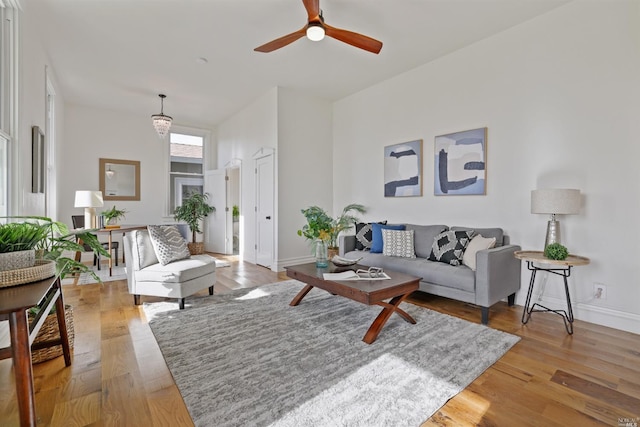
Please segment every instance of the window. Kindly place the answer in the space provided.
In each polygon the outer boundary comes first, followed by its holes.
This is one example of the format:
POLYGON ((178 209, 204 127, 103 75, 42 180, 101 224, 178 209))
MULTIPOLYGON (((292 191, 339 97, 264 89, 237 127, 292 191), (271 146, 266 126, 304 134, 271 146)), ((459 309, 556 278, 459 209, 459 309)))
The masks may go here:
POLYGON ((181 133, 170 132, 169 136, 170 146, 170 193, 170 201, 169 205, 170 213, 174 212, 176 207, 182 205, 182 200, 188 196, 191 192, 203 193, 204 179, 203 173, 204 169, 203 164, 204 136, 190 133, 185 131, 181 133))
POLYGON ((17 23, 18 13, 18 0, 0 0, 0 215, 11 215, 11 186, 15 184, 10 182, 11 172, 10 168, 12 156, 17 156, 17 150, 13 146, 15 134, 14 133, 17 128, 17 82, 16 78, 17 68, 18 27, 17 23))

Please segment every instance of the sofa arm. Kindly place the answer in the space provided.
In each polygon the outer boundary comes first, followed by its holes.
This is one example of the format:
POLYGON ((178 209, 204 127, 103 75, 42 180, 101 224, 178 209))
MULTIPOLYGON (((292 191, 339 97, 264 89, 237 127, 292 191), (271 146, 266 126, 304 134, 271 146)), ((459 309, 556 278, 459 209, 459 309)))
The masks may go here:
POLYGON ((339 243, 339 256, 344 256, 348 252, 354 251, 356 246, 356 235, 340 235, 338 243, 339 243))
POLYGON ((506 245, 495 248, 478 251, 476 255, 476 274, 475 278, 476 294, 476 304, 483 307, 489 307, 495 303, 515 293, 520 289, 521 273, 521 261, 514 257, 514 252, 522 249, 517 245, 506 245))

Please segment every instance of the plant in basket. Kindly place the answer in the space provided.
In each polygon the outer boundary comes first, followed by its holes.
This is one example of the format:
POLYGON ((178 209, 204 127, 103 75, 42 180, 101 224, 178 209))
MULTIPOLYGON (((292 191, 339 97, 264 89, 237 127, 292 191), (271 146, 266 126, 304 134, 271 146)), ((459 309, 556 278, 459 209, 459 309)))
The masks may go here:
POLYGON ((12 222, 0 225, 0 251, 14 249, 27 246, 34 250, 36 259, 32 265, 45 261, 52 261, 55 265, 55 272, 63 280, 68 274, 90 273, 97 282, 101 280, 90 267, 68 256, 69 252, 73 253, 85 250, 79 241, 87 244, 95 252, 107 258, 111 255, 103 248, 96 235, 91 233, 96 229, 71 230, 64 224, 47 217, 33 216, 18 216, 16 217, 3 217, 20 220, 24 222, 12 222), (17 244, 22 241, 22 245, 17 244))
POLYGON ((202 232, 200 227, 203 219, 211 213, 215 211, 215 207, 209 205, 207 202, 209 196, 207 192, 203 194, 193 190, 184 201, 182 205, 177 207, 174 212, 174 220, 186 222, 192 233, 192 243, 188 244, 189 250, 191 254, 199 254, 204 252, 204 242, 196 242, 196 234, 202 232))

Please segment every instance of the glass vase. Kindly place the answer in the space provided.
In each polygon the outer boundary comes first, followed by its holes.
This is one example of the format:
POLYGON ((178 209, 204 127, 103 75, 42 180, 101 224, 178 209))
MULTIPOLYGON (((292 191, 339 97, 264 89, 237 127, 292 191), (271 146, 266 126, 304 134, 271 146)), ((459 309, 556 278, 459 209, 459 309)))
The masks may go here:
POLYGON ((315 251, 316 267, 320 268, 324 268, 328 267, 328 247, 327 242, 319 239, 315 243, 315 251))

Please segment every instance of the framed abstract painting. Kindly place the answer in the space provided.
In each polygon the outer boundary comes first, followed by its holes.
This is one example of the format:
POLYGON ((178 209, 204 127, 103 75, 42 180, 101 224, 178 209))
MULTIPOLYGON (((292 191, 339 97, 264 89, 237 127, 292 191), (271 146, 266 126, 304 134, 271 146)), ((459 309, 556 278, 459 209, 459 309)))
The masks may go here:
POLYGON ((422 196, 422 139, 384 147, 384 193, 385 197, 405 197, 422 196))
POLYGON ((470 130, 443 135, 435 137, 435 152, 434 195, 486 195, 486 157, 487 127, 470 130))

